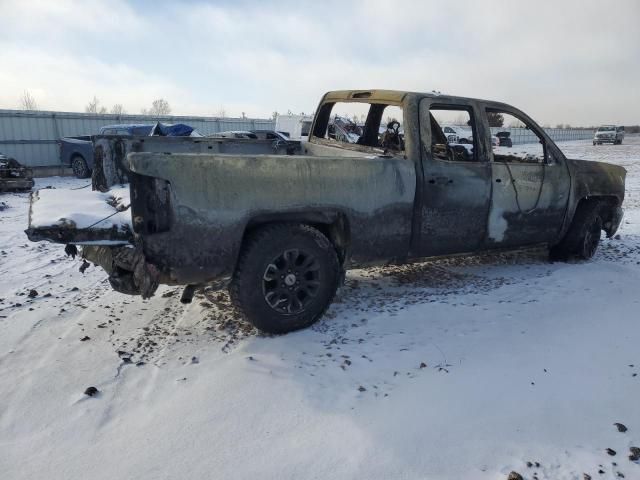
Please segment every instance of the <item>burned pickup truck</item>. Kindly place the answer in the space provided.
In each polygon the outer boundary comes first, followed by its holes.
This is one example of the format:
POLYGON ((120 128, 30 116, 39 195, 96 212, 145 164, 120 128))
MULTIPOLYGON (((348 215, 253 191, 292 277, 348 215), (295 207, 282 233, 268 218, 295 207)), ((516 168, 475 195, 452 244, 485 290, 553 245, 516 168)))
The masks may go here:
POLYGON ((295 152, 281 153, 276 143, 246 139, 203 139, 94 138, 96 165, 93 182, 99 213, 65 206, 60 193, 44 192, 33 196, 28 234, 29 239, 83 245, 83 257, 105 268, 112 286, 121 292, 151 297, 159 284, 186 285, 183 297, 187 302, 195 289, 208 285, 226 288, 239 311, 260 330, 283 333, 310 325, 320 317, 331 302, 347 268, 374 264, 411 262, 427 258, 544 244, 555 258, 591 258, 598 247, 602 231, 611 237, 621 222, 626 170, 606 163, 567 159, 545 132, 523 112, 503 103, 433 94, 377 90, 331 91, 322 97, 308 139, 295 152), (536 135, 534 144, 493 146, 487 117, 491 114, 513 115, 536 135), (365 115, 366 121, 356 142, 341 142, 327 133, 333 111, 365 115), (460 120, 472 130, 471 143, 452 143, 443 132, 442 125, 460 120), (389 122, 383 146, 379 134, 380 126, 389 122))

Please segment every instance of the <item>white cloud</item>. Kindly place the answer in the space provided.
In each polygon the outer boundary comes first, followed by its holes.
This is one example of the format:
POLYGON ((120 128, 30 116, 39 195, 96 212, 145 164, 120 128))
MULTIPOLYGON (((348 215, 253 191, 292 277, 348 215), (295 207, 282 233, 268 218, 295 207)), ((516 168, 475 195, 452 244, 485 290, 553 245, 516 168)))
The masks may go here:
POLYGON ((43 107, 59 109, 81 109, 94 94, 108 104, 122 102, 131 113, 149 104, 153 98, 166 97, 178 114, 211 114, 223 107, 230 114, 269 115, 273 110, 312 111, 323 92, 338 88, 389 88, 428 91, 435 89, 448 93, 507 101, 521 108, 543 123, 595 124, 602 122, 639 123, 637 107, 640 103, 640 2, 621 0, 612 5, 599 1, 513 2, 509 1, 403 2, 380 1, 272 4, 265 2, 209 3, 143 2, 0 2, 0 17, 10 25, 0 30, 0 107, 14 107, 21 92, 29 88, 43 107))

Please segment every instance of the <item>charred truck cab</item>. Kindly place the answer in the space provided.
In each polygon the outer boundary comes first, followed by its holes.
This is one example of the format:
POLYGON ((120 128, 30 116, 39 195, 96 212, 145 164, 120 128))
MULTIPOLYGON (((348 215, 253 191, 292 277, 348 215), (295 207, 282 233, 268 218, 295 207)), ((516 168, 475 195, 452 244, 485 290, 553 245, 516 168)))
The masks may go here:
POLYGON ((328 308, 346 269, 365 265, 416 261, 432 257, 545 244, 555 259, 592 257, 604 232, 611 237, 621 222, 626 170, 610 164, 567 159, 545 132, 523 112, 503 103, 434 94, 379 90, 331 91, 320 100, 307 142, 299 143, 233 138, 93 138, 96 162, 93 177, 94 193, 106 195, 117 185, 128 185, 130 199, 120 201, 121 224, 98 222, 90 228, 79 228, 70 214, 63 219, 42 220, 43 198, 33 195, 28 238, 83 245, 83 257, 105 268, 113 288, 124 293, 152 296, 159 284, 187 285, 183 299, 188 302, 195 289, 210 285, 229 289, 233 303, 250 322, 264 331, 281 333, 312 325, 328 308), (535 133, 534 143, 493 146, 488 118, 493 115, 513 117, 535 133), (444 134, 442 126, 457 123, 471 132, 462 144, 444 134), (342 135, 331 134, 330 126, 345 117, 361 119, 344 124, 342 135))

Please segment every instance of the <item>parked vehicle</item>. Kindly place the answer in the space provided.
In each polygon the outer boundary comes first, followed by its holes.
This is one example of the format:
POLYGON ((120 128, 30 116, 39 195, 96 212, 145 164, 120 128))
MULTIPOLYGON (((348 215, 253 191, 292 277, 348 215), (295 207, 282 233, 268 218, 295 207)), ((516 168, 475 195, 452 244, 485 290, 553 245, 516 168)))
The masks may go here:
POLYGON ((457 143, 468 144, 473 143, 473 133, 471 129, 460 126, 453 125, 443 126, 443 132, 447 135, 456 135, 457 139, 457 143))
POLYGON ((250 130, 246 131, 231 131, 219 132, 206 136, 209 138, 233 138, 238 139, 267 140, 273 142, 272 144, 274 151, 278 151, 284 149, 285 153, 290 154, 296 153, 300 148, 300 142, 298 141, 290 140, 284 133, 271 130, 250 130))
MULTIPOLYGON (((86 178, 90 176, 94 166, 92 137, 88 135, 83 136, 63 137, 59 142, 61 163, 72 168, 74 175, 78 178, 86 178)), ((128 137, 133 136, 201 136, 198 134, 194 135, 194 131, 192 127, 184 124, 164 124, 157 122, 154 124, 127 124, 109 125, 101 127, 99 131, 99 135, 111 135, 128 137)))
MULTIPOLYGON (((473 143, 473 134, 471 129, 456 125, 449 125, 447 126, 443 126, 443 131, 451 143, 469 144, 473 143)), ((498 137, 492 134, 491 133, 491 138, 492 146, 500 146, 500 141, 498 137)))
POLYGON ((217 132, 206 136, 211 138, 215 137, 220 138, 245 138, 249 139, 272 140, 291 141, 284 133, 272 130, 250 130, 244 131, 238 130, 236 131, 229 131, 217 132))
POLYGON ((498 146, 511 147, 513 146, 512 141, 510 137, 510 132, 503 131, 495 133, 497 138, 498 138, 498 146))
MULTIPOLYGON (((107 226, 76 227, 67 208, 64 220, 42 221, 43 213, 53 210, 45 195, 33 195, 28 235, 31 240, 83 244, 83 257, 105 268, 112 286, 120 292, 151 297, 159 284, 186 285, 182 299, 189 302, 195 290, 207 286, 228 287, 233 304, 256 327, 267 332, 281 333, 309 326, 323 315, 349 268, 390 262, 403 263, 434 257, 547 244, 554 259, 593 257, 603 232, 612 237, 621 222, 626 169, 601 162, 567 159, 543 129, 520 110, 502 103, 458 97, 398 91, 331 91, 322 97, 307 141, 295 155, 273 154, 273 142, 242 139, 159 138, 143 142, 133 138, 97 138, 95 148, 104 173, 93 176, 95 195, 128 180, 127 199, 119 188, 114 216, 130 202, 131 215, 124 215, 119 225, 106 216, 107 226), (537 135, 535 144, 508 149, 492 148, 487 112, 513 115, 537 135), (357 103, 368 107, 367 122, 356 143, 338 141, 327 134, 335 103, 357 103), (470 116, 471 144, 450 144, 437 118, 441 110, 470 116), (404 140, 380 145, 379 129, 387 107, 402 108, 404 140)), ((92 214, 78 205, 78 219, 92 214)), ((74 191, 58 197, 72 202, 74 191)))
POLYGON ((93 165, 93 146, 91 142, 91 136, 84 136, 64 137, 59 140, 60 156, 60 160, 62 165, 71 167, 76 178, 86 178, 90 176, 93 165))
POLYGON ((291 139, 286 135, 284 133, 272 130, 251 130, 252 133, 255 134, 256 138, 263 140, 273 140, 290 141, 291 139))
POLYGON ((239 131, 229 131, 217 132, 206 136, 212 138, 235 138, 239 139, 243 138, 248 139, 256 139, 258 138, 256 134, 250 131, 243 131, 237 130, 239 131))
POLYGON ((624 138, 625 133, 624 126, 605 125, 598 128, 595 133, 593 140, 593 145, 600 145, 604 143, 621 144, 624 138))
POLYGON ((33 174, 33 170, 22 165, 16 160, 14 158, 10 158, 0 153, 0 192, 11 191, 19 191, 30 190, 34 185, 33 174))

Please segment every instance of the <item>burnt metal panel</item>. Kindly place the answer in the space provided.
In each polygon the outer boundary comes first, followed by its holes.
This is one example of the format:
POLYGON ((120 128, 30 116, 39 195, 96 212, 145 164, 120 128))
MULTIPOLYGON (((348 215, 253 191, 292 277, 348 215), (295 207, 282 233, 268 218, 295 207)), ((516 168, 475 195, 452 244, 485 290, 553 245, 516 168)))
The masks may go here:
POLYGON ((476 103, 468 100, 455 98, 427 97, 420 102, 420 130, 424 175, 419 216, 420 239, 415 247, 414 255, 422 257, 472 251, 479 249, 484 241, 491 196, 491 168, 487 158, 482 125, 479 116, 479 109, 476 103), (477 161, 450 161, 433 158, 431 154, 431 125, 429 117, 429 110, 432 105, 469 108, 474 117, 476 132, 475 153, 477 161))
MULTIPOLYGON (((173 220, 170 231, 143 237, 145 253, 150 260, 188 283, 197 283, 230 274, 233 270, 245 228, 254 217, 275 214, 326 212, 329 216, 338 212, 348 219, 351 232, 351 264, 405 257, 408 252, 415 191, 415 167, 413 161, 405 158, 371 157, 323 157, 268 155, 206 155, 133 153, 128 156, 130 170, 136 174, 165 179, 170 183, 172 216, 173 220)), ((135 225, 138 214, 134 204, 133 216, 135 225)))

